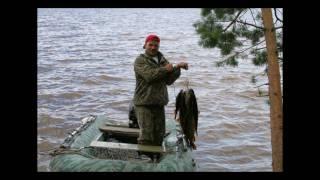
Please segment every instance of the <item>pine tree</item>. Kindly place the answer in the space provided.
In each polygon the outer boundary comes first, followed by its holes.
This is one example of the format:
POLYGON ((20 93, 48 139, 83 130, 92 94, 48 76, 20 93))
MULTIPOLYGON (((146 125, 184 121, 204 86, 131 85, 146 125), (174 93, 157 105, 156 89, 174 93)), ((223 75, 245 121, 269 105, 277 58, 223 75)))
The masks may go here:
MULTIPOLYGON (((268 8, 257 9, 247 8, 205 8, 201 10, 202 20, 195 23, 194 26, 200 37, 199 45, 205 48, 218 48, 224 57, 224 59, 216 63, 217 66, 229 65, 234 67, 238 65, 240 60, 243 56, 249 54, 253 56, 252 63, 257 66, 265 66, 265 73, 259 73, 262 74, 267 74, 269 82, 261 85, 269 85, 269 91, 271 135, 273 165, 273 171, 283 171, 282 137, 282 98, 279 66, 282 66, 283 59, 282 56, 282 24, 283 22, 280 16, 283 12, 279 9, 273 8, 275 20, 273 22, 272 9, 268 8)), ((256 83, 256 76, 252 76, 252 82, 256 83)))

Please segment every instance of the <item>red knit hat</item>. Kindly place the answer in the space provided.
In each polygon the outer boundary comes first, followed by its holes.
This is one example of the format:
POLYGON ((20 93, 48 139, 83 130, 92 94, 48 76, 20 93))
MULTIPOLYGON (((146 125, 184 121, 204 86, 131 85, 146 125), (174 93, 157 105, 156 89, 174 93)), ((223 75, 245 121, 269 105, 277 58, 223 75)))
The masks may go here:
POLYGON ((143 47, 145 50, 145 46, 147 42, 152 41, 158 41, 156 42, 160 43, 160 38, 158 36, 154 35, 151 35, 147 36, 147 37, 145 41, 145 43, 143 47))
POLYGON ((145 44, 150 41, 158 41, 156 42, 160 43, 160 38, 158 36, 154 35, 151 35, 147 36, 147 37, 145 41, 145 44))

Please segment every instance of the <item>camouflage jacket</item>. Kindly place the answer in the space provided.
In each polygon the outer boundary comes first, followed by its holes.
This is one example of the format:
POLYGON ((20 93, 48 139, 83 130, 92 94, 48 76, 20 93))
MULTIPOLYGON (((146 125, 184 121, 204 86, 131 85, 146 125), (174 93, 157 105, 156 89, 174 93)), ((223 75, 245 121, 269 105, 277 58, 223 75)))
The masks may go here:
POLYGON ((168 72, 164 66, 169 63, 159 51, 158 56, 159 61, 157 64, 151 57, 146 54, 140 54, 136 59, 134 63, 134 68, 136 80, 136 85, 134 97, 133 101, 135 105, 167 105, 168 101, 168 97, 167 86, 173 84, 175 80, 179 78, 180 74, 180 68, 174 67, 173 72, 168 72))

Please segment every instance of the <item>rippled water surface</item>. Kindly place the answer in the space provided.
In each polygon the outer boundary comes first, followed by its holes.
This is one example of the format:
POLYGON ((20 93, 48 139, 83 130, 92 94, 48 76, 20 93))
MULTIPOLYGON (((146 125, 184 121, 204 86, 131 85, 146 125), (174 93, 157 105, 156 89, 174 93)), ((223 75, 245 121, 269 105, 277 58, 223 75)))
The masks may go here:
MULTIPOLYGON (((80 125, 80 119, 90 114, 105 115, 110 119, 127 123, 128 105, 133 96, 135 85, 135 78, 133 68, 133 63, 138 54, 143 52, 142 47, 146 36, 151 33, 155 33, 161 37, 161 45, 160 50, 170 62, 176 63, 184 59, 189 63, 189 71, 183 71, 181 76, 174 85, 168 87, 170 101, 166 109, 166 118, 173 118, 175 96, 183 86, 186 79, 190 79, 190 87, 194 89, 198 100, 198 105, 200 110, 198 136, 196 140, 197 149, 193 153, 200 171, 271 171, 271 147, 270 140, 269 107, 266 101, 268 97, 258 97, 257 84, 250 83, 252 75, 262 72, 263 68, 253 66, 250 59, 244 59, 237 68, 229 67, 216 67, 214 63, 220 59, 219 49, 202 49, 198 44, 199 37, 196 33, 192 24, 201 19, 200 14, 200 9, 38 9, 38 137, 38 171, 47 171, 50 158, 45 152, 61 144, 68 133, 80 125)), ((267 82, 266 76, 259 79, 260 84, 267 82)), ((267 90, 262 87, 263 92, 267 90)))

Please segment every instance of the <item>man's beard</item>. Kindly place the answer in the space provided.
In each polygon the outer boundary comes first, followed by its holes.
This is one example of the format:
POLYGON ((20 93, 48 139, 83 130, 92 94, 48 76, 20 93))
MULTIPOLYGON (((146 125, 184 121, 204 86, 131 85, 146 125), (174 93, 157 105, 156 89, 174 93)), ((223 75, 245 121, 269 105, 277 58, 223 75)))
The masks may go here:
POLYGON ((147 53, 151 56, 156 56, 158 52, 157 50, 153 51, 149 50, 151 51, 147 51, 147 53))

